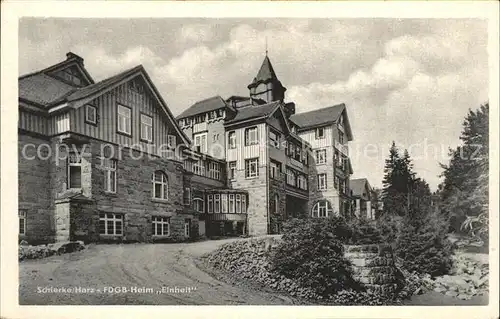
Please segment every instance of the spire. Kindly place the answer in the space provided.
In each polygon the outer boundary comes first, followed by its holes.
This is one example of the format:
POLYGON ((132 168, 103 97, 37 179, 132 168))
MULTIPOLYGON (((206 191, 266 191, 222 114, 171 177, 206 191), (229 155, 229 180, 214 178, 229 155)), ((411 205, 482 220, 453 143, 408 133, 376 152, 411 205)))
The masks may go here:
MULTIPOLYGON (((268 80, 276 80, 278 79, 269 58, 266 53, 266 55, 262 64, 258 72, 256 77, 254 79, 252 84, 257 83, 270 81, 268 80)), ((267 54, 267 49, 266 52, 267 54)))
POLYGON ((278 78, 276 74, 269 58, 267 54, 267 45, 266 48, 266 55, 258 72, 252 83, 247 86, 250 91, 250 97, 254 99, 259 99, 269 102, 277 100, 283 100, 286 89, 281 83, 278 78))

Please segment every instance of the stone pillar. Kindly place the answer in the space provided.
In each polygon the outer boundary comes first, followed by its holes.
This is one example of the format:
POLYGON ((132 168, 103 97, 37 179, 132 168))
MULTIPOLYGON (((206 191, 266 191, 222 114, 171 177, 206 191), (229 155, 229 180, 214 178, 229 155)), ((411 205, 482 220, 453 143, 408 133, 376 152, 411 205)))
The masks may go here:
POLYGON ((366 203, 367 219, 371 220, 373 219, 371 205, 371 201, 367 201, 366 203))

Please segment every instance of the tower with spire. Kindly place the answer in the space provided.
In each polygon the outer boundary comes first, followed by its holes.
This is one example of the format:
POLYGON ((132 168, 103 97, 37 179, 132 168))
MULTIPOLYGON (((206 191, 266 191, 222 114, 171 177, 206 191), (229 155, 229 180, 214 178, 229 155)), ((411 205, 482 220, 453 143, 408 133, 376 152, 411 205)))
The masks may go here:
POLYGON ((247 86, 250 91, 250 97, 254 104, 269 103, 275 101, 283 101, 285 96, 286 89, 279 80, 274 70, 270 60, 267 54, 267 48, 266 51, 266 55, 262 64, 258 72, 256 77, 253 79, 252 83, 247 86))

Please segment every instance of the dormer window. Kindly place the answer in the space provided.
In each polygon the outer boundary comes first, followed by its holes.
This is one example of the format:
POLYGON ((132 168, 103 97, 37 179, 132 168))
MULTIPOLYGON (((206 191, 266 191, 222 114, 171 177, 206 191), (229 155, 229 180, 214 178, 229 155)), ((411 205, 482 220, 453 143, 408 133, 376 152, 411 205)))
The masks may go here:
POLYGON ((195 124, 197 124, 201 123, 205 121, 205 116, 206 118, 205 114, 200 115, 196 116, 194 122, 195 120, 195 124))
POLYGON ((91 105, 86 105, 85 108, 85 122, 93 125, 97 124, 97 109, 95 106, 91 105))

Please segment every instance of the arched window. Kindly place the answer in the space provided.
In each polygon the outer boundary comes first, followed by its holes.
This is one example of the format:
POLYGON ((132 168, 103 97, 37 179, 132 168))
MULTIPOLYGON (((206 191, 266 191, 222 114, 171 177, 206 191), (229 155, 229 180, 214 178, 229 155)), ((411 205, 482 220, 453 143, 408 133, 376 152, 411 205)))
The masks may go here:
POLYGON ((153 177, 153 198, 158 199, 168 199, 168 181, 167 177, 164 172, 158 170, 154 172, 153 177))
POLYGON ((194 198, 192 203, 193 205, 193 209, 198 212, 203 213, 204 213, 204 203, 203 199, 199 198, 194 198))
POLYGON ((328 217, 332 215, 333 213, 333 209, 331 203, 327 200, 320 200, 313 206, 312 213, 312 217, 320 217, 320 218, 324 217, 328 217))

